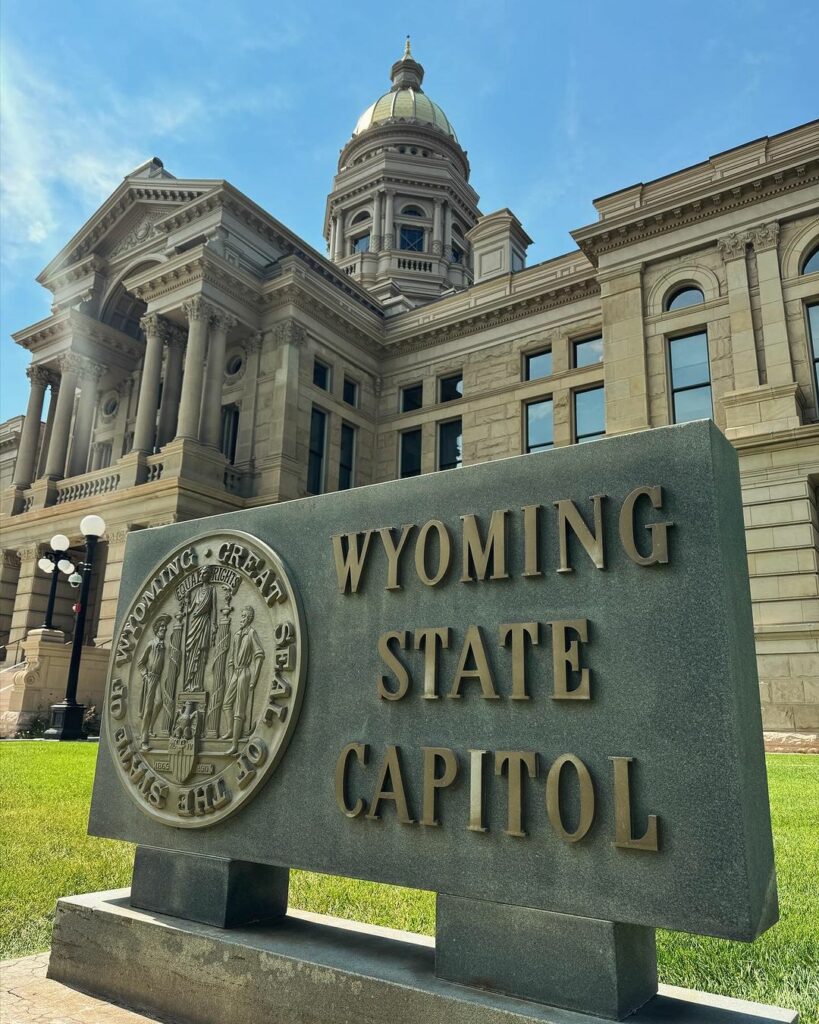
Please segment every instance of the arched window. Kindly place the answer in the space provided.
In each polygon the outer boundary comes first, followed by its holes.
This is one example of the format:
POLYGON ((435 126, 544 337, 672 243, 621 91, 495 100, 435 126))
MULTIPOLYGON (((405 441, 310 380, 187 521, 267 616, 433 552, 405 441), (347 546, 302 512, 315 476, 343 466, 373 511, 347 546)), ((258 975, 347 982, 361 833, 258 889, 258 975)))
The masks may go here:
POLYGON ((666 300, 665 307, 665 311, 672 311, 700 304, 705 301, 703 292, 699 287, 685 286, 673 292, 666 300))
POLYGON ((402 209, 401 214, 404 216, 423 218, 425 214, 418 206, 407 206, 402 209))
POLYGON ((370 215, 368 211, 362 210, 354 216, 351 222, 352 224, 356 224, 369 219, 370 215))
POLYGON ((819 244, 808 255, 803 264, 801 274, 810 274, 819 271, 819 244))

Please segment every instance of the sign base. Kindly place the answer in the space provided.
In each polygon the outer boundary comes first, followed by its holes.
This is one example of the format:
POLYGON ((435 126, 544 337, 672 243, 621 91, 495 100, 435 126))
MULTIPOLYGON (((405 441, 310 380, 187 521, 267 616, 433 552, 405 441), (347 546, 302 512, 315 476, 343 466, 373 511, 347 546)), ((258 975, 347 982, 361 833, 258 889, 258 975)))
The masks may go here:
MULTIPOLYGON (((229 931, 135 909, 130 906, 128 889, 60 899, 57 908, 48 976, 62 983, 152 1014, 197 1024, 222 1024, 227 1020, 262 1020, 275 1024, 336 1024, 340 1020, 354 1020, 363 1024, 439 1024, 600 1024, 605 1018, 559 1009, 445 981, 435 976, 435 950, 432 938, 292 910, 277 926, 256 925, 229 931)), ((796 1012, 660 986, 660 991, 628 1020, 634 1024, 733 1024, 795 1024, 796 1012)))

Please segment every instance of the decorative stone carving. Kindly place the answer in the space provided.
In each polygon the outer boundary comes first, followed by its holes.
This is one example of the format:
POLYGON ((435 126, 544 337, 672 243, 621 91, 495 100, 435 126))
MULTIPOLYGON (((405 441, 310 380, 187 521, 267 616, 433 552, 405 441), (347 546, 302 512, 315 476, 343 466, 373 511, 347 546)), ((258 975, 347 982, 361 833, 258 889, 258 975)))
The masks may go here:
POLYGON ((114 258, 130 251, 149 238, 154 232, 156 222, 166 215, 167 211, 166 210, 148 211, 139 223, 124 236, 109 253, 109 258, 114 258))
POLYGON ((169 325, 165 318, 155 314, 149 314, 141 318, 140 325, 146 336, 159 336, 163 342, 167 340, 169 336, 169 325))
POLYGON ((161 561, 138 591, 117 635, 106 703, 108 739, 126 791, 149 816, 175 827, 208 827, 238 810, 261 786, 283 756, 296 724, 303 693, 306 665, 306 639, 297 595, 277 554, 265 544, 245 534, 221 530, 182 545, 161 561))
POLYGON ((780 227, 778 222, 772 222, 760 225, 751 230, 750 239, 753 245, 755 251, 760 252, 777 247, 780 233, 780 227))
POLYGON ((264 335, 261 331, 254 332, 245 339, 244 345, 249 355, 260 351, 262 347, 264 335))
POLYGON ((228 331, 237 325, 239 322, 237 318, 228 312, 215 308, 210 318, 211 325, 216 328, 221 328, 228 331))
POLYGON ((187 340, 187 334, 185 330, 177 325, 166 320, 166 344, 170 347, 184 347, 187 340))
POLYGON ((287 320, 275 325, 272 329, 274 343, 278 346, 289 344, 297 347, 301 347, 305 344, 306 336, 304 329, 295 320, 287 320))
POLYGON ((44 366, 37 364, 30 364, 26 369, 26 374, 31 384, 38 384, 45 387, 52 382, 52 375, 44 366))
POLYGON ((182 310, 189 322, 195 320, 209 320, 214 314, 216 310, 200 296, 196 296, 182 304, 182 310))
POLYGON ((724 262, 734 259, 744 257, 747 248, 751 241, 751 236, 749 232, 736 233, 736 232, 719 239, 717 243, 718 250, 724 262))

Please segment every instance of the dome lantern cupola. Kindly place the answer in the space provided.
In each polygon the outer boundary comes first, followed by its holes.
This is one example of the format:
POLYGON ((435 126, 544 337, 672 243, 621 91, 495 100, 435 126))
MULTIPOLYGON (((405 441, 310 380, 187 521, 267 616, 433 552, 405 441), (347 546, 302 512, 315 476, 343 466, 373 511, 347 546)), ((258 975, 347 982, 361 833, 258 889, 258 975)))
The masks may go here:
POLYGON ((410 47, 410 39, 409 34, 406 39, 404 54, 401 59, 393 64, 391 71, 392 91, 396 91, 400 89, 412 89, 420 92, 424 74, 424 67, 413 59, 410 47))

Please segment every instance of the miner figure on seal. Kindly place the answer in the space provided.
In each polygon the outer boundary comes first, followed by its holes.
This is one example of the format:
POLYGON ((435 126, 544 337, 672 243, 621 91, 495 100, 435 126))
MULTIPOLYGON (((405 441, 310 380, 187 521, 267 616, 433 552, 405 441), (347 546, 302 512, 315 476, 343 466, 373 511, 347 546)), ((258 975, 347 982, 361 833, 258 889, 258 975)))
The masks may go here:
POLYGON ((232 733, 226 731, 221 738, 227 738, 230 734, 232 741, 228 753, 237 754, 239 739, 251 728, 252 697, 265 657, 265 653, 257 633, 252 626, 254 611, 251 606, 245 606, 240 614, 240 628, 234 635, 227 663, 228 684, 223 706, 229 728, 232 719, 232 733))
POLYGON ((142 676, 143 682, 140 698, 139 713, 142 727, 141 734, 141 748, 145 750, 149 749, 149 735, 157 715, 163 704, 160 686, 165 666, 165 637, 168 624, 171 619, 171 615, 159 615, 153 624, 153 631, 157 639, 147 645, 138 662, 138 668, 142 676))

